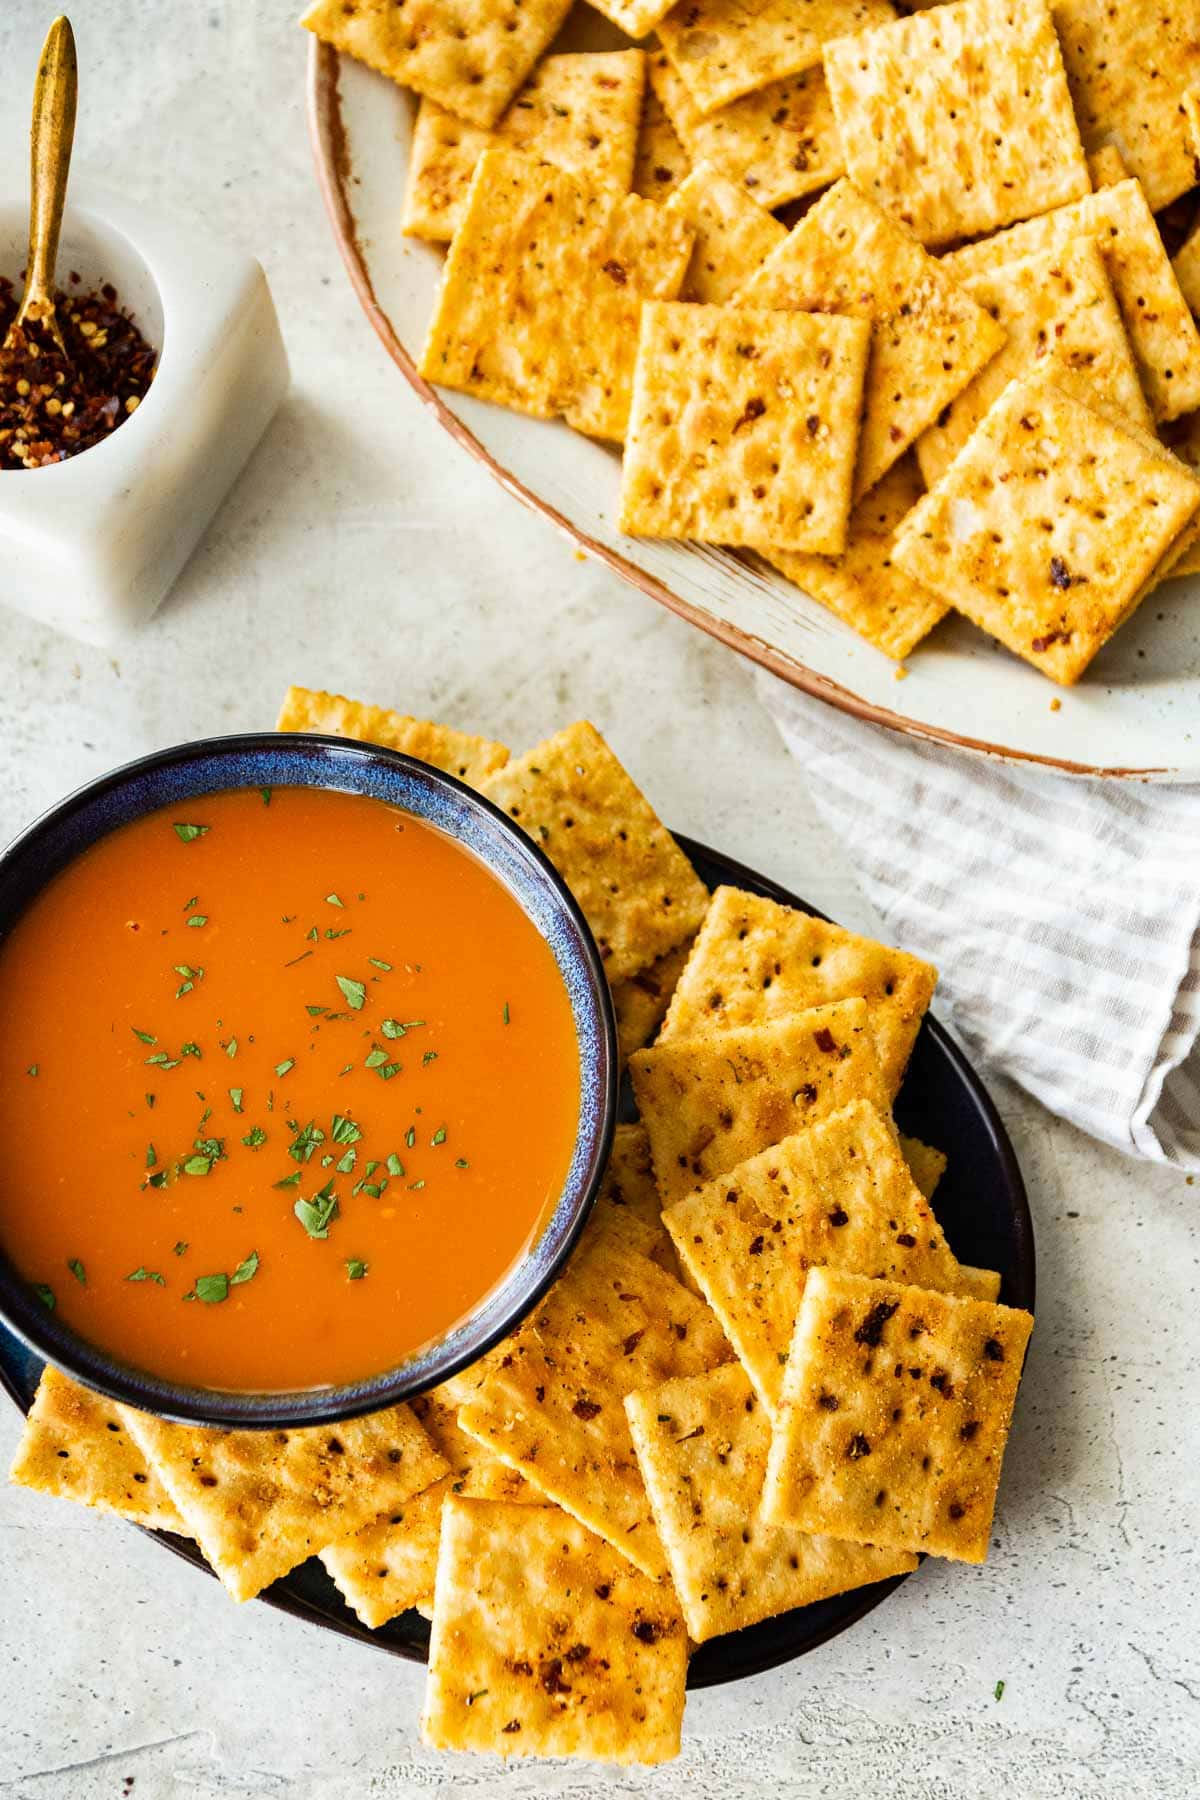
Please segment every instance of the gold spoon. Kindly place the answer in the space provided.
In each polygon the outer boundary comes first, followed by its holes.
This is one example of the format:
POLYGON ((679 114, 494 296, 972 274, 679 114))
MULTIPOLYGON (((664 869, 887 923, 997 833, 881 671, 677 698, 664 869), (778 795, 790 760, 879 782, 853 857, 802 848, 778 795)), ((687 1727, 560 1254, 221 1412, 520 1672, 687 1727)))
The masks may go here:
POLYGON ((62 15, 52 23, 42 49, 35 82, 31 130, 31 172, 30 227, 25 291, 18 312, 9 328, 0 354, 15 347, 26 324, 37 324, 49 334, 61 352, 66 353, 53 299, 55 269, 76 119, 78 69, 74 36, 68 19, 62 15))

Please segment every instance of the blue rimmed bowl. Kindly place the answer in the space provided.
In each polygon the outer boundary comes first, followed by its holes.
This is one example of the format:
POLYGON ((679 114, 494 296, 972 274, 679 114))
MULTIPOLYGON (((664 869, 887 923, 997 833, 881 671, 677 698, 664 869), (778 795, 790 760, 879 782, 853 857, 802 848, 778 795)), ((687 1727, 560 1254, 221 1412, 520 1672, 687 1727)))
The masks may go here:
POLYGON ((534 1243, 504 1280, 451 1330, 389 1369, 357 1382, 293 1391, 229 1392, 171 1382, 126 1364, 76 1333, 43 1306, 7 1258, 0 1252, 0 1320, 35 1353, 109 1397, 166 1417, 215 1425, 266 1427, 315 1425, 375 1411, 429 1389, 480 1357, 525 1318, 559 1273, 584 1226, 608 1157, 616 1113, 619 1077, 611 996, 597 946, 575 900, 542 851, 491 803, 447 773, 383 747, 313 734, 261 733, 201 740, 154 753, 84 786, 35 822, 0 856, 0 938, 60 870, 112 830, 158 809, 227 789, 249 787, 313 787, 374 797, 436 828, 468 850, 504 884, 552 950, 569 998, 579 1059, 580 1109, 574 1152, 559 1196, 534 1243))

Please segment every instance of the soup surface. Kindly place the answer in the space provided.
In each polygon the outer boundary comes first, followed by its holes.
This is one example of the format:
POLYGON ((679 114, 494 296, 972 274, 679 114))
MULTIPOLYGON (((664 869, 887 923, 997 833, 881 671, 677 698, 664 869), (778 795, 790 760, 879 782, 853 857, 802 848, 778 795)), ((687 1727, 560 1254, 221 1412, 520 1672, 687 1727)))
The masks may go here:
POLYGON ((519 1259, 561 1189, 575 1145, 580 1101, 578 1055, 568 995, 550 949, 505 887, 470 854, 438 832, 369 797, 280 787, 220 792, 119 827, 49 884, 0 947, 0 1241, 20 1271, 74 1328, 126 1361, 168 1378, 230 1390, 301 1388, 367 1376, 391 1365, 465 1316, 519 1259))

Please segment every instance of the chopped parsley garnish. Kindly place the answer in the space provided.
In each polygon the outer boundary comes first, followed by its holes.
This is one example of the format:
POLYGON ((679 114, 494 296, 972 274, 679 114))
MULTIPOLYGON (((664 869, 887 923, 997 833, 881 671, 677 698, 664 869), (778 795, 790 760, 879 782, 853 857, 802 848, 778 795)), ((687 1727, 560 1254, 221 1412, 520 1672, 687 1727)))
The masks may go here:
POLYGON ((409 1190, 415 1190, 424 1189, 425 1183, 423 1178, 408 1184, 409 1190))
POLYGON ((157 1041, 155 1034, 136 1028, 131 1028, 135 1036, 143 1043, 149 1045, 154 1045, 157 1041))
POLYGON ((207 1176, 211 1171, 213 1159, 206 1154, 198 1153, 190 1156, 184 1160, 182 1167, 185 1174, 192 1176, 207 1176))
POLYGON ((191 1292, 183 1297, 187 1299, 196 1299, 209 1304, 219 1303, 227 1300, 230 1282, 227 1275, 222 1272, 198 1277, 191 1292))
POLYGON ((336 982, 348 1005, 355 1011, 361 1010, 365 1002, 366 996, 366 988, 364 983, 358 980, 341 975, 336 975, 336 982))
POLYGON ((357 1152, 352 1146, 343 1155, 335 1164, 339 1173, 351 1173, 356 1166, 357 1152))
POLYGON ((307 959, 313 954, 311 950, 306 950, 295 957, 285 962, 284 967, 289 968, 297 965, 307 959))
POLYGON ((466 1158, 458 1158, 455 1163, 455 1167, 461 1169, 466 1169, 470 1166, 466 1158))
POLYGON ((368 962, 373 966, 385 972, 391 972, 393 966, 388 962, 375 957, 368 957, 368 962))
POLYGON ((445 1126, 440 1126, 431 1139, 431 1147, 438 1147, 446 1141, 447 1132, 445 1126))
POLYGON ((401 1064, 394 1062, 387 1062, 376 1071, 380 1079, 387 1081, 391 1079, 401 1071, 401 1064))
POLYGON ((158 1163, 158 1157, 155 1145, 149 1142, 146 1149, 145 1160, 145 1165, 147 1169, 153 1169, 158 1163))
POLYGON ((415 1144, 415 1127, 411 1126, 407 1129, 405 1137, 406 1146, 411 1149, 415 1144))
POLYGON ((271 802, 272 790, 268 787, 261 787, 259 792, 265 806, 269 806, 271 802))
POLYGON ((173 1247, 173 1253, 178 1257, 184 1255, 187 1251, 189 1247, 188 1242, 184 1240, 178 1240, 173 1247))
POLYGON ((202 825, 176 822, 173 826, 176 835, 183 843, 189 843, 208 833, 211 828, 207 825, 202 825))
POLYGON ((253 1149, 258 1147, 266 1141, 267 1135, 263 1128, 257 1125, 252 1127, 248 1133, 241 1140, 244 1145, 253 1149))
POLYGON ((996 1682, 994 1690, 994 1700, 999 1703, 1005 1690, 1006 1683, 1002 1678, 996 1682))
POLYGON ((373 1047, 365 1059, 365 1067, 369 1069, 378 1069, 389 1061, 388 1052, 378 1047, 373 1047))
POLYGON ((39 1065, 35 1064, 28 1066, 26 1073, 32 1077, 36 1077, 39 1072, 39 1065))
POLYGON ((289 1125, 294 1135, 292 1144, 288 1147, 288 1154, 297 1162, 307 1163, 317 1149, 325 1140, 325 1132, 312 1120, 302 1127, 289 1120, 289 1125))
POLYGON ((67 1260, 68 1268, 80 1284, 86 1286, 86 1273, 83 1262, 77 1258, 71 1258, 67 1260))
POLYGON ((349 1257, 346 1261, 347 1274, 349 1281, 362 1280, 368 1272, 368 1265, 364 1260, 349 1257))
POLYGON ((149 1281, 161 1286, 166 1286, 164 1275, 156 1271, 148 1270, 143 1266, 139 1266, 138 1268, 125 1277, 126 1281, 139 1283, 149 1281))
POLYGON ((199 1045, 194 1042, 190 1041, 181 1045, 180 1054, 180 1058, 190 1056, 201 1059, 201 1051, 199 1045))
POLYGON ((337 1217, 339 1212, 338 1203, 331 1180, 309 1199, 299 1198, 293 1208, 295 1215, 310 1237, 316 1239, 327 1239, 329 1224, 337 1217))
POLYGON ((231 1087, 228 1091, 234 1111, 240 1114, 243 1110, 243 1101, 244 1089, 240 1087, 231 1087))
POLYGON ((187 926, 191 928, 199 928, 205 926, 208 922, 208 916, 206 915, 197 913, 189 917, 186 922, 187 926))
POLYGON ((427 1065, 438 1058, 438 1053, 433 1050, 428 1050, 423 1053, 422 1061, 423 1065, 427 1065))
POLYGON ((354 1144, 361 1140, 363 1134, 361 1129, 355 1121, 346 1115, 334 1114, 332 1121, 330 1134, 333 1141, 340 1145, 354 1144))
POLYGON ((306 935, 307 940, 317 942, 319 938, 319 932, 317 927, 313 925, 306 935))
POLYGON ((301 1170, 296 1171, 277 1182, 272 1185, 279 1190, 298 1185, 301 1179, 301 1170))
POLYGON ((406 1027, 400 1022, 394 1019, 389 1018, 382 1021, 381 1028, 382 1034, 389 1039, 395 1039, 402 1038, 406 1032, 406 1027))
POLYGON ((504 1004, 502 1018, 505 1025, 509 1025, 511 1021, 509 1004, 506 1000, 504 1004))
POLYGON ((405 1166, 397 1154, 393 1152, 388 1156, 386 1164, 389 1174, 394 1177, 403 1177, 405 1173, 405 1166))
POLYGON ((323 1005, 315 1004, 306 1005, 306 1010, 310 1017, 320 1017, 328 1012, 329 1008, 323 1005))
POLYGON ((151 1066, 158 1066, 166 1070, 170 1070, 179 1066, 179 1058, 171 1059, 165 1051, 157 1051, 146 1059, 146 1065, 151 1066))
POLYGON ((281 1078, 287 1074, 295 1065, 295 1058, 287 1058, 275 1066, 275 1074, 281 1078))
POLYGON ((230 1279, 230 1285, 236 1285, 251 1281, 258 1271, 259 1263, 259 1257, 257 1251, 252 1251, 248 1257, 238 1265, 230 1279))
POLYGON ((326 902, 339 908, 344 908, 344 903, 336 892, 332 892, 325 896, 326 902))
POLYGON ((33 1291, 37 1298, 49 1311, 54 1311, 56 1304, 56 1298, 53 1290, 47 1283, 34 1283, 33 1291))

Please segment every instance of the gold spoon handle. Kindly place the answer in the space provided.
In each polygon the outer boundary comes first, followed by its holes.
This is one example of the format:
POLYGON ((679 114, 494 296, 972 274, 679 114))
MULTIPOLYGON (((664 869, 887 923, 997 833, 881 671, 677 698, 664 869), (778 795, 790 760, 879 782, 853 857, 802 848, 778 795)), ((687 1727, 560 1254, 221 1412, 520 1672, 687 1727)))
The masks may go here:
POLYGON ((31 135, 31 188, 30 227, 26 285, 16 325, 30 319, 42 321, 59 337, 53 302, 53 284, 76 119, 78 73, 75 41, 68 18, 60 16, 51 25, 41 52, 34 90, 31 135))

